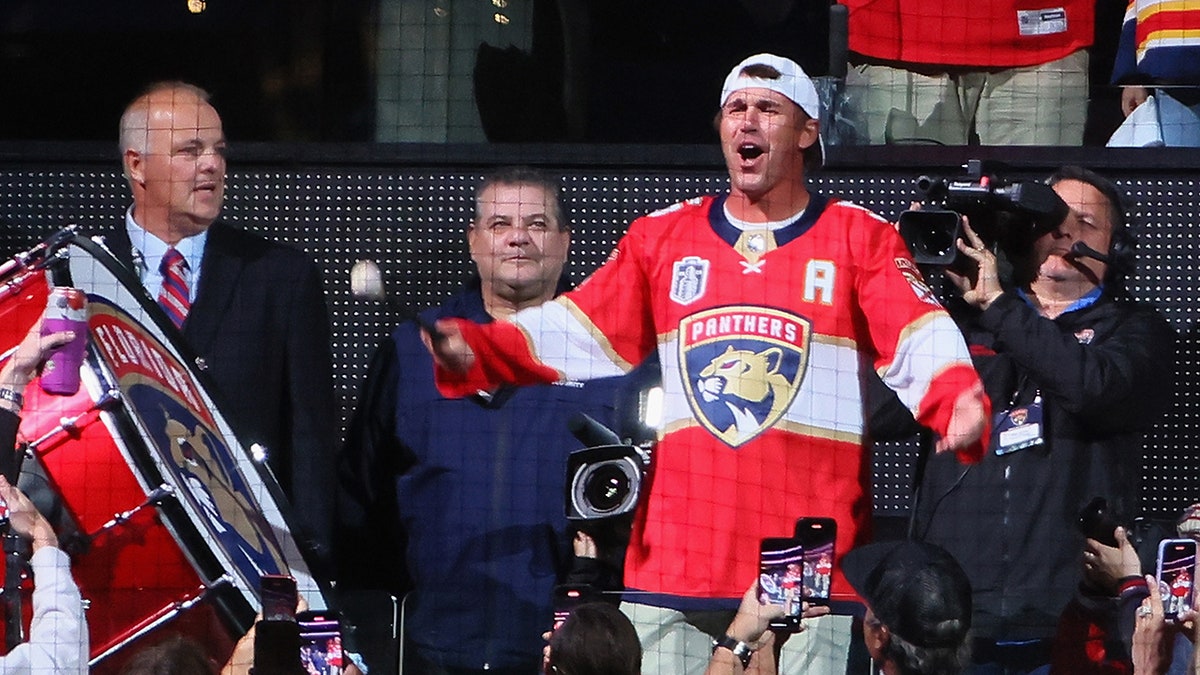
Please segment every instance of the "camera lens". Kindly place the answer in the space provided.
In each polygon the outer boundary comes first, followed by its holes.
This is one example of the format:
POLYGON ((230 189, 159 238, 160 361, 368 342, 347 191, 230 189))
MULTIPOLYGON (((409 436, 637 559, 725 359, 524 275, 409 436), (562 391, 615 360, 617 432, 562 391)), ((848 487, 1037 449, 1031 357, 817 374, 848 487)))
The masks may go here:
POLYGON ((917 245, 924 254, 931 256, 943 256, 949 253, 954 247, 953 233, 938 223, 927 223, 917 234, 917 245))
POLYGON ((575 509, 583 518, 600 518, 629 511, 635 501, 641 472, 628 458, 619 458, 581 466, 572 481, 571 498, 575 509))
POLYGON ((584 487, 585 498, 599 511, 605 512, 610 511, 620 505, 624 498, 629 492, 630 484, 629 477, 617 466, 609 464, 598 467, 589 477, 584 487))

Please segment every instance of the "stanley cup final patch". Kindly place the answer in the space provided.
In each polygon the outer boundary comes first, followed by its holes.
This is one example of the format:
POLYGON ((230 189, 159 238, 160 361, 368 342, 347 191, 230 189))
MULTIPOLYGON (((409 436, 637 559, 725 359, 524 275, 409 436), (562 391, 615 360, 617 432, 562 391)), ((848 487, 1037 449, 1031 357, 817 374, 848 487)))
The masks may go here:
POLYGON ((705 292, 709 273, 710 262, 697 256, 687 256, 673 263, 673 273, 669 297, 677 303, 683 305, 690 304, 703 296, 705 292))
POLYGON ((679 355, 684 385, 693 414, 708 431, 731 447, 737 447, 753 439, 772 426, 782 417, 796 396, 806 371, 811 333, 811 321, 781 310, 748 306, 728 306, 703 311, 684 318, 679 325, 679 355))

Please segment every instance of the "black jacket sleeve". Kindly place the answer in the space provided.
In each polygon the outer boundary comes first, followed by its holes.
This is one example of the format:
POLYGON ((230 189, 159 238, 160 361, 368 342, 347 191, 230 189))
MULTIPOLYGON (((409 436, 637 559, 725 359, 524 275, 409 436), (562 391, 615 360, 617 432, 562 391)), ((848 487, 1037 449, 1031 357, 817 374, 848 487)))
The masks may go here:
POLYGON ((337 464, 337 509, 334 559, 337 576, 342 588, 387 589, 399 597, 411 587, 404 563, 404 535, 398 524, 398 509, 395 498, 394 476, 404 469, 405 459, 409 454, 396 437, 394 420, 397 403, 397 387, 401 374, 394 342, 389 338, 380 344, 372 358, 337 464))
POLYGON ((335 507, 333 494, 328 485, 328 477, 334 473, 337 444, 337 408, 334 396, 330 327, 320 272, 311 264, 292 296, 293 329, 286 332, 287 432, 290 451, 290 475, 285 478, 293 504, 317 546, 322 562, 329 558, 335 507))
POLYGON ((1053 398, 1066 410, 1098 431, 1115 432, 1144 428, 1165 410, 1171 395, 1175 357, 1175 335, 1169 325, 1153 309, 1101 300, 1108 304, 1094 323, 1095 334, 1086 346, 1068 325, 1044 318, 1014 293, 1007 291, 978 316, 978 324, 995 337, 997 351, 1008 355, 1022 373, 1038 384, 1043 396, 1053 398))

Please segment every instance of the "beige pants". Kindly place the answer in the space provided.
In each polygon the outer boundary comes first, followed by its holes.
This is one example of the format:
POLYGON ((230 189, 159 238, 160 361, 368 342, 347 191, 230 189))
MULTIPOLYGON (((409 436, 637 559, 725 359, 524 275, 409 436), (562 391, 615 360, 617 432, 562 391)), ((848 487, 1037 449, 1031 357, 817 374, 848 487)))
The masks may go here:
POLYGON ((948 145, 966 145, 973 127, 983 145, 1051 145, 1078 146, 1082 144, 1088 97, 1088 54, 1081 50, 1059 60, 1037 66, 990 72, 977 71, 927 76, 892 67, 867 65, 851 67, 847 76, 847 93, 852 105, 860 114, 870 143, 938 143, 948 145))
MULTIPOLYGON (((643 650, 642 675, 702 675, 712 654, 713 638, 686 622, 681 612, 647 605, 624 602, 620 607, 636 628, 643 650)), ((846 675, 852 629, 852 617, 830 615, 814 619, 804 619, 805 630, 789 638, 783 647, 779 665, 780 675, 846 675)))

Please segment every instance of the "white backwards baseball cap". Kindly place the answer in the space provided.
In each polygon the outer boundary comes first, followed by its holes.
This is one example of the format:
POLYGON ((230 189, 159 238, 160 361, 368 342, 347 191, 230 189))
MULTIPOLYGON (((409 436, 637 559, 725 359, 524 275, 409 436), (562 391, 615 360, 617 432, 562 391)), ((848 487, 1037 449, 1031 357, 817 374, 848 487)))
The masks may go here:
MULTIPOLYGON (((797 63, 787 58, 767 53, 763 53, 746 58, 732 69, 724 81, 719 106, 724 106, 730 95, 739 90, 749 88, 764 88, 781 94, 796 104, 812 119, 819 119, 820 109, 820 100, 812 80, 797 63), (779 78, 763 78, 748 76, 741 71, 755 65, 771 66, 781 74, 779 78)), ((821 163, 823 163, 825 152, 823 134, 819 134, 818 141, 821 153, 821 163)))
POLYGON ((723 106, 731 94, 738 90, 748 88, 764 88, 781 94, 801 107, 808 116, 815 119, 819 118, 820 106, 818 94, 812 81, 800 66, 792 60, 771 54, 763 53, 746 58, 732 69, 724 81, 719 106, 723 106), (780 77, 773 79, 751 77, 742 73, 744 69, 753 65, 763 65, 772 67, 780 73, 780 77))

